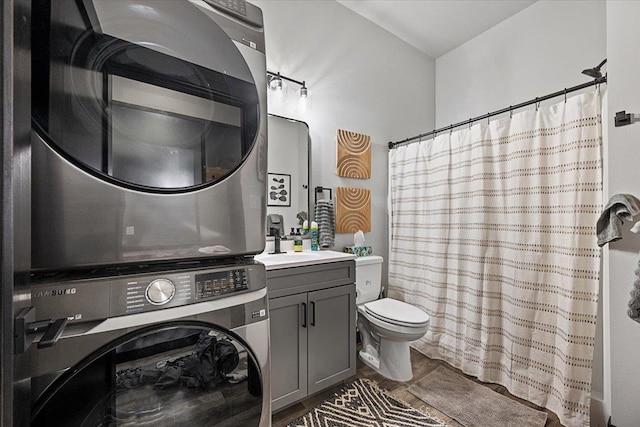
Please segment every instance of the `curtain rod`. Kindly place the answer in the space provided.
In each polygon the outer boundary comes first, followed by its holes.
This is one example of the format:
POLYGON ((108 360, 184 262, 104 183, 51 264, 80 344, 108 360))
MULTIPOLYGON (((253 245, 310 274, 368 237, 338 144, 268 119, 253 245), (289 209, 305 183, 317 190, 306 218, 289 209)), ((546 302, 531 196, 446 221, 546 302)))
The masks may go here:
POLYGON ((583 89, 593 85, 596 86, 607 81, 607 77, 606 75, 588 82, 546 95, 542 97, 538 97, 528 101, 492 112, 473 118, 428 132, 398 141, 388 143, 388 148, 392 149, 399 145, 407 142, 424 138, 445 131, 450 131, 457 127, 462 126, 508 112, 530 105, 537 104, 542 101, 564 95, 568 93, 583 89))

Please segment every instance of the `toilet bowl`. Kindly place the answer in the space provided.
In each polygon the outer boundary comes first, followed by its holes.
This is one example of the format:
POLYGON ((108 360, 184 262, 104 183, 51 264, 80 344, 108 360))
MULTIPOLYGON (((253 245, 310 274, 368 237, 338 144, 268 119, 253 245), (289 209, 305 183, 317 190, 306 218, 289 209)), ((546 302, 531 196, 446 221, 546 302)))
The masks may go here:
POLYGON ((356 258, 356 282, 357 296, 356 303, 358 307, 357 325, 362 337, 362 350, 358 353, 362 361, 380 374, 390 379, 403 382, 411 380, 413 376, 410 359, 409 343, 422 337, 428 331, 429 317, 425 312, 410 304, 390 298, 377 299, 381 289, 381 268, 382 258, 378 256, 356 258))

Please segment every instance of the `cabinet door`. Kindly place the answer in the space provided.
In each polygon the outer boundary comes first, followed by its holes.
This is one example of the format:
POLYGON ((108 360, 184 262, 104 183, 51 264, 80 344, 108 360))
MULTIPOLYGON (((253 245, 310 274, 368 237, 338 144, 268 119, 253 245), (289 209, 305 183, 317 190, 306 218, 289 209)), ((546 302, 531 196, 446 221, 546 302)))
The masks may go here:
POLYGON ((306 318, 307 302, 307 293, 271 299, 269 301, 271 364, 271 389, 272 407, 274 411, 294 402, 307 397, 307 322, 306 318))
POLYGON ((356 346, 356 327, 355 284, 352 284, 308 293, 309 310, 308 343, 308 394, 312 394, 347 378, 355 374, 356 370, 355 350, 356 346))

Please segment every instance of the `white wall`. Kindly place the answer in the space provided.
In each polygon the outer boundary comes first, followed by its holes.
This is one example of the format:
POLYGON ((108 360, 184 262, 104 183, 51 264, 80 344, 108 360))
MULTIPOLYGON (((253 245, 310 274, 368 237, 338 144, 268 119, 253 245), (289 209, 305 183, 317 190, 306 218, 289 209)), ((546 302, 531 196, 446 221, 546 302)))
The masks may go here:
MULTIPOLYGON (((294 1, 252 0, 264 13, 268 69, 298 80, 307 80, 310 96, 302 102, 298 95, 299 86, 293 84, 281 94, 269 93, 268 112, 304 121, 309 125, 312 149, 311 185, 335 188, 339 186, 366 188, 372 191, 372 231, 366 234, 367 243, 372 245, 375 253, 387 257, 387 142, 414 135, 433 127, 435 118, 434 99, 435 65, 434 61, 399 39, 338 3, 331 1, 294 1), (370 135, 372 139, 372 178, 367 180, 341 178, 335 175, 336 132, 338 128, 370 135)), ((344 245, 352 244, 353 235, 343 234, 336 236, 336 250, 341 250, 344 245)))
POLYGON ((605 1, 545 1, 541 0, 436 60, 436 126, 441 127, 458 122, 588 81, 589 77, 581 74, 582 69, 594 67, 606 57, 605 1))
MULTIPOLYGON (((539 1, 524 10, 436 60, 436 126, 441 127, 475 117, 591 80, 588 76, 582 75, 581 71, 599 64, 607 55, 607 10, 605 1, 539 1)), ((606 417, 602 413, 609 413, 601 405, 606 405, 603 351, 603 329, 602 304, 600 302, 598 330, 595 348, 592 391, 595 399, 592 411, 592 425, 602 425, 606 417)), ((558 102, 557 98, 548 103, 558 102)))
MULTIPOLYGON (((640 124, 614 128, 613 117, 617 111, 625 110, 640 116, 640 87, 638 80, 640 73, 640 59, 637 46, 640 35, 638 20, 640 16, 640 2, 608 1, 606 10, 607 18, 608 92, 608 105, 609 113, 606 118, 609 123, 607 160, 608 174, 607 196, 619 193, 630 193, 640 198, 640 124)), ((634 278, 634 271, 637 267, 640 244, 640 236, 627 232, 620 241, 609 244, 608 257, 608 272, 605 276, 605 316, 610 320, 609 335, 610 379, 612 423, 618 427, 637 427, 640 423, 640 324, 630 319, 626 314, 627 305, 634 278)), ((631 223, 626 223, 625 231, 630 228, 631 223)))

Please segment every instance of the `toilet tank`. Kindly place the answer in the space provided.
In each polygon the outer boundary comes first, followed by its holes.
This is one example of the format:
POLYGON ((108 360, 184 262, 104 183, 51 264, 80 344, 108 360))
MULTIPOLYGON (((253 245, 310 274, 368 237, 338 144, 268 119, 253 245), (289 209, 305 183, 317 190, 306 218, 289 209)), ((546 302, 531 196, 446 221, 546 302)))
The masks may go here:
POLYGON ((380 256, 367 256, 363 257, 358 257, 355 259, 356 269, 356 288, 357 292, 356 303, 358 305, 377 300, 381 291, 381 284, 382 264, 383 258, 380 256))

